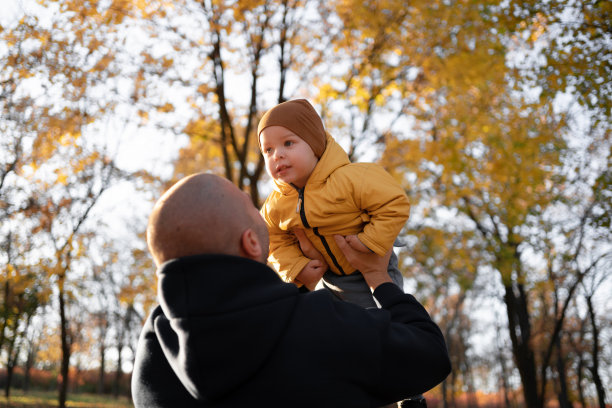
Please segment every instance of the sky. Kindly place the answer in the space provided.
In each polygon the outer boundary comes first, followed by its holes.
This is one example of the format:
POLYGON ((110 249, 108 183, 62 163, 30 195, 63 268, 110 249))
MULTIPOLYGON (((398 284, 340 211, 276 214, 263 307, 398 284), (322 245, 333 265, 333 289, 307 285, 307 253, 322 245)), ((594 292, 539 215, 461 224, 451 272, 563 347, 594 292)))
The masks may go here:
MULTIPOLYGON (((172 171, 172 162, 176 157, 179 148, 185 144, 186 138, 162 132, 154 128, 143 128, 135 125, 115 126, 109 123, 107 129, 99 135, 113 143, 116 163, 119 167, 126 170, 133 171, 145 168, 160 176, 169 176, 172 171)), ((111 230, 115 231, 118 237, 131 235, 132 226, 144 223, 153 203, 150 197, 140 196, 129 183, 121 183, 106 193, 94 210, 94 214, 105 220, 111 230)), ((3 0, 3 8, 0 14, 0 22, 4 25, 17 20, 21 15, 24 7, 39 7, 29 0, 3 0)), ((481 307, 482 315, 477 320, 485 326, 492 318, 489 307, 481 307)), ((230 82, 234 85, 230 92, 238 92, 241 88, 240 83, 236 78, 230 82)), ((490 340, 487 335, 483 334, 486 338, 481 340, 483 344, 488 344, 490 340)))

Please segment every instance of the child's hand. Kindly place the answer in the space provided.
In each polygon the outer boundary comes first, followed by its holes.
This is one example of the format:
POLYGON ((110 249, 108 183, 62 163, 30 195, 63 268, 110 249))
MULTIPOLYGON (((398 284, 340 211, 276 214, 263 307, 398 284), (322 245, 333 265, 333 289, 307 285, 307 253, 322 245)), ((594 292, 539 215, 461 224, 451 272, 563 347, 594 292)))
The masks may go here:
POLYGON ((328 265, 324 261, 316 260, 310 260, 298 275, 295 279, 296 282, 305 285, 310 291, 314 290, 316 286, 328 268, 328 265))
POLYGON ((359 252, 366 253, 372 253, 372 251, 368 248, 358 239, 357 235, 349 235, 345 237, 346 241, 350 246, 350 247, 359 252))

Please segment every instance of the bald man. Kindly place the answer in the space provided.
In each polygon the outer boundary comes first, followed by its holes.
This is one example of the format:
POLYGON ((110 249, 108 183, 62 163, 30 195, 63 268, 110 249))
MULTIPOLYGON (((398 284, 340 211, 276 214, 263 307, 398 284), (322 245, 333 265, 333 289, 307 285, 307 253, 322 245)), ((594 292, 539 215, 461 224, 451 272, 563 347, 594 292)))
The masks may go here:
MULTIPOLYGON (((136 407, 337 407, 342 408, 379 407, 428 390, 442 381, 451 370, 443 335, 424 309, 411 295, 405 294, 393 283, 387 272, 388 257, 353 251, 341 236, 336 241, 354 267, 361 271, 382 309, 367 309, 337 300, 327 291, 301 293, 295 285, 282 282, 273 270, 267 267, 268 235, 265 223, 247 195, 223 178, 207 174, 196 174, 179 181, 160 198, 150 215, 147 237, 149 248, 157 267, 159 304, 147 319, 138 343, 132 380, 132 395, 136 407)), ((307 242, 303 242, 303 252, 313 251, 307 242)))

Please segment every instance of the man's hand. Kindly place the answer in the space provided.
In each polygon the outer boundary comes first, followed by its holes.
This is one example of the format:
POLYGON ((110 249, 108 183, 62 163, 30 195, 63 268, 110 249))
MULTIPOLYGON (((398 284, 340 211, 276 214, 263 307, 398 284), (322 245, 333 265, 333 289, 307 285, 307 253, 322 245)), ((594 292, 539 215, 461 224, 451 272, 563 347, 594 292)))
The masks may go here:
POLYGON ((372 253, 372 251, 360 241, 357 235, 347 235, 345 238, 348 244, 354 249, 360 252, 365 253, 372 253))
POLYGON ((311 292, 315 289, 318 283, 328 268, 327 264, 318 260, 312 260, 308 262, 308 263, 296 277, 295 280, 296 283, 300 283, 307 287, 311 292))
POLYGON ((306 236, 305 232, 301 229, 296 228, 292 231, 298 240, 300 248, 303 254, 307 257, 313 260, 318 260, 322 262, 327 267, 326 261, 318 250, 314 246, 311 242, 306 236))
POLYGON ((335 235, 334 238, 341 251, 342 251, 350 264, 361 272, 372 291, 381 284, 387 282, 393 282, 387 271, 392 248, 382 257, 369 251, 366 253, 354 249, 349 243, 346 238, 340 235, 335 235))

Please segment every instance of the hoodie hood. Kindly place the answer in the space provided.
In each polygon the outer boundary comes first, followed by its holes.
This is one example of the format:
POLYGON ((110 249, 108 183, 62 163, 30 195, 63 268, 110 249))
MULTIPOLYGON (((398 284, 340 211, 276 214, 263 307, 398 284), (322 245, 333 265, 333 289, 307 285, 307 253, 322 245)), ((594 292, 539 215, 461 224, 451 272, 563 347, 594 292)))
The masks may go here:
POLYGON ((273 271, 263 264, 243 258, 223 255, 198 255, 168 261, 159 268, 159 301, 164 313, 154 320, 154 329, 166 359, 179 379, 192 396, 200 401, 214 401, 241 387, 257 374, 273 352, 290 320, 297 301, 297 288, 291 284, 284 284, 273 271))

